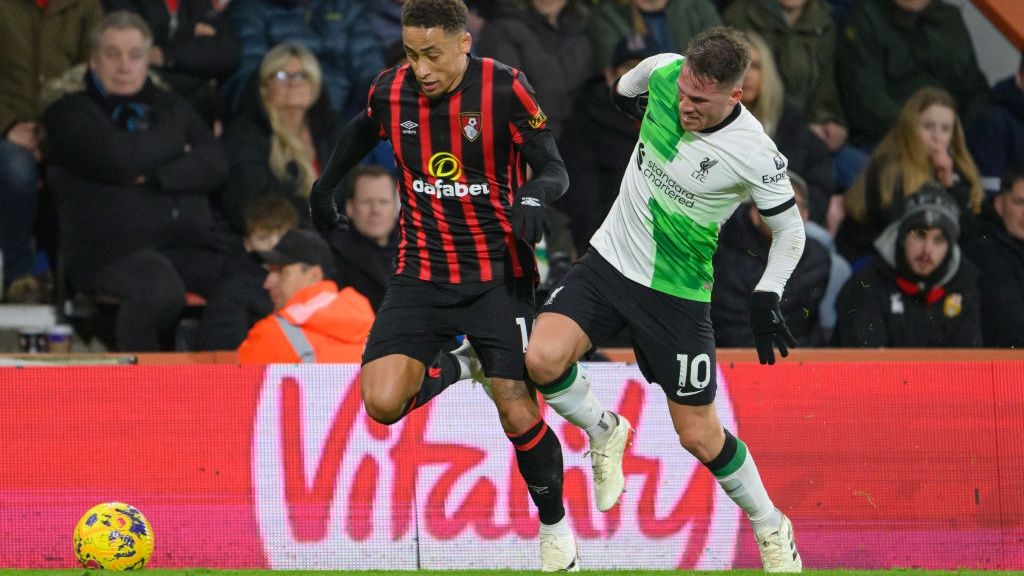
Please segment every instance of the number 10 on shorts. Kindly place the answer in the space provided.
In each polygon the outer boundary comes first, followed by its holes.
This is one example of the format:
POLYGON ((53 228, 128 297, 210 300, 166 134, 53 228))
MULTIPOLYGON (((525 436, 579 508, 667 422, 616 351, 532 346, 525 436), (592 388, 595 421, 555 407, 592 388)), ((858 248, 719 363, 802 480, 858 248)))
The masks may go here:
POLYGON ((695 355, 691 362, 688 354, 677 354, 676 358, 679 362, 680 366, 678 382, 677 396, 683 397, 700 393, 710 382, 712 368, 709 355, 705 353, 695 355), (687 390, 687 383, 694 390, 687 390))

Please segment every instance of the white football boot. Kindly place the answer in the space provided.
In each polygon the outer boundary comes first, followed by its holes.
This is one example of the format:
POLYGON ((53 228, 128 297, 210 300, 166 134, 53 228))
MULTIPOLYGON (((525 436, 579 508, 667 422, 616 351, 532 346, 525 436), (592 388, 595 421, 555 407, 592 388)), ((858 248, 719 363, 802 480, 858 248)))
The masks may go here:
POLYGON ((755 535, 762 560, 763 570, 768 573, 798 573, 802 571, 802 561, 796 546, 792 522, 782 513, 782 522, 778 527, 765 529, 760 531, 755 530, 755 535))
POLYGON ((622 463, 625 449, 631 442, 633 430, 629 421, 621 415, 611 413, 615 417, 616 423, 608 438, 601 444, 591 443, 588 453, 591 457, 595 498, 597 507, 601 512, 606 512, 616 505, 624 489, 624 476, 622 463))
MULTIPOLYGON (((576 543, 572 530, 566 529, 553 532, 546 532, 542 530, 539 535, 540 545, 541 568, 542 572, 579 572, 580 568, 576 543)), ((567 518, 562 520, 567 523, 567 518)))

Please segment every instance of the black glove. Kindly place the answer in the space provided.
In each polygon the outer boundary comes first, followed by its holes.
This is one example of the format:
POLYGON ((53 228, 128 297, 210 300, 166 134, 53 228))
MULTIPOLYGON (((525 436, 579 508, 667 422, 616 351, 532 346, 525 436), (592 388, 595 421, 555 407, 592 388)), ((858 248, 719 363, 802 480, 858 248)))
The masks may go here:
POLYGON ((750 299, 750 321, 760 364, 775 364, 775 358, 773 346, 778 346, 781 357, 787 357, 789 348, 796 347, 796 342, 787 326, 779 305, 779 296, 772 292, 754 291, 750 299))
POLYGON ((643 119, 648 103, 649 93, 644 93, 633 97, 625 96, 617 92, 618 79, 611 88, 611 99, 615 107, 619 110, 639 121, 643 119))
POLYGON ((513 234, 532 245, 540 241, 544 232, 546 216, 545 207, 539 198, 521 193, 515 200, 512 210, 512 228, 513 234))
POLYGON ((327 234, 334 230, 346 230, 348 226, 348 218, 338 212, 334 199, 334 190, 324 190, 319 187, 319 180, 314 183, 308 202, 310 210, 310 214, 314 227, 323 234, 327 234))

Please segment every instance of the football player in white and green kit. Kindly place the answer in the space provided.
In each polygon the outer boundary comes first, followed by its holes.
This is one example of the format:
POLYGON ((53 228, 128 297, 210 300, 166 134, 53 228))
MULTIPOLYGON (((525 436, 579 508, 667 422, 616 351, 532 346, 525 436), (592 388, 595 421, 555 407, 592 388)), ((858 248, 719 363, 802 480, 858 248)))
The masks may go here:
POLYGON ((603 409, 590 392, 585 372, 576 362, 595 343, 629 326, 639 366, 647 381, 660 385, 666 393, 668 408, 682 446, 708 467, 731 498, 749 515, 767 572, 800 572, 802 564, 794 541, 792 523, 772 504, 745 444, 723 429, 715 409, 716 365, 710 306, 713 278, 712 263, 720 227, 740 203, 751 198, 773 234, 767 267, 750 299, 752 325, 760 363, 773 364, 775 345, 784 357, 795 343, 779 310, 780 295, 804 248, 804 230, 786 170, 786 160, 752 114, 740 104, 742 80, 750 61, 747 42, 738 31, 718 26, 693 38, 685 56, 666 54, 649 57, 617 81, 613 97, 620 108, 642 114, 641 133, 614 207, 591 241, 592 246, 547 300, 530 337, 526 358, 528 373, 553 409, 590 435, 598 507, 605 511, 617 502, 624 485, 621 463, 630 432, 626 419, 603 409), (645 112, 638 102, 646 96, 645 112))

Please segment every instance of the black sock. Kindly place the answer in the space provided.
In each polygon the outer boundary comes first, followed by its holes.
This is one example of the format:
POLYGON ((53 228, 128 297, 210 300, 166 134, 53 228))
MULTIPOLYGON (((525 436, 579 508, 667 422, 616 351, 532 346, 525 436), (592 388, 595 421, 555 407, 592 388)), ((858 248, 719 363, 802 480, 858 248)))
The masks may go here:
POLYGON ((738 440, 733 436, 729 430, 723 427, 723 431, 725 435, 725 441, 722 449, 719 454, 705 465, 712 473, 718 476, 720 471, 733 461, 739 446, 738 440))
POLYGON ((425 404, 459 379, 461 367, 455 357, 449 352, 441 352, 426 372, 420 388, 416 395, 408 400, 402 414, 404 416, 413 410, 425 404))
POLYGON ((519 435, 509 437, 516 450, 518 468, 528 488, 531 497, 538 509, 540 521, 545 524, 554 524, 563 518, 565 514, 563 499, 563 462, 560 441, 542 418, 536 424, 527 431, 519 435))

